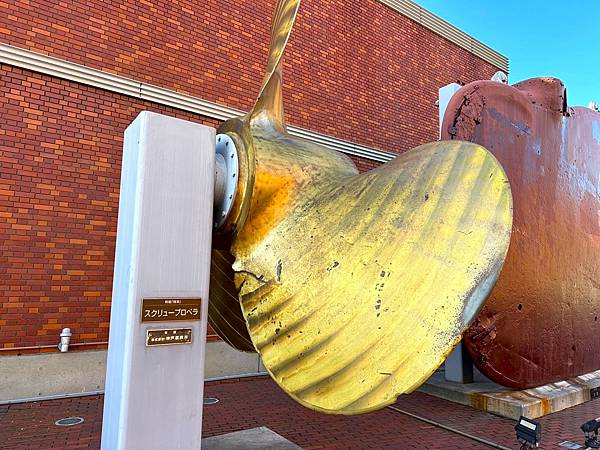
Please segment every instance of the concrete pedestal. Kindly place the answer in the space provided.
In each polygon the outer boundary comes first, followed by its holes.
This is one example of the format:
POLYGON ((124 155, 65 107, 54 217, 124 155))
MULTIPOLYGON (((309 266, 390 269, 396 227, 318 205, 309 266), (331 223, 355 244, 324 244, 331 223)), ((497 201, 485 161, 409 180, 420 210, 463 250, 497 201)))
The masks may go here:
POLYGON ((474 382, 465 384, 448 381, 443 369, 440 369, 425 383, 418 389, 422 392, 504 417, 516 420, 521 416, 534 419, 578 405, 596 398, 600 397, 600 370, 571 379, 525 390, 516 390, 504 387, 492 382, 476 371, 474 382))
POLYGON ((203 439, 202 444, 204 450, 302 450, 300 447, 264 426, 258 428, 248 429, 203 439))
POLYGON ((204 361, 206 335, 214 180, 215 130, 208 127, 148 112, 142 112, 126 131, 123 156, 117 238, 102 436, 102 450, 199 449, 201 445, 204 361))

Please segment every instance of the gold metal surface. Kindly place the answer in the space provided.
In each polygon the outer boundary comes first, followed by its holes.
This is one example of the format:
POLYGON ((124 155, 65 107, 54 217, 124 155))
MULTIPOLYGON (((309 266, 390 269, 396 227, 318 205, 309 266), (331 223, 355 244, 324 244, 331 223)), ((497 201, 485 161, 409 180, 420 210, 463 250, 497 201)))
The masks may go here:
POLYGON ((254 109, 245 117, 225 122, 218 131, 234 138, 240 158, 247 161, 249 183, 237 203, 246 207, 229 226, 225 247, 233 259, 232 272, 226 273, 223 257, 216 263, 222 270, 214 270, 211 300, 221 317, 221 335, 229 342, 242 340, 238 337, 248 335, 274 380, 291 396, 309 408, 328 413, 354 414, 372 411, 394 402, 398 395, 413 391, 442 363, 484 302, 496 280, 507 251, 512 221, 512 199, 505 173, 492 155, 481 146, 462 142, 438 142, 418 147, 367 173, 359 174, 348 157, 286 133, 281 102, 281 58, 300 1, 282 1, 277 5, 267 77, 254 109), (233 303, 237 297, 246 329, 233 303))
POLYGON ((150 347, 155 346, 175 345, 182 344, 192 344, 192 328, 180 328, 178 329, 165 329, 147 330, 146 335, 146 346, 150 347))
POLYGON ((209 322, 217 334, 230 345, 239 350, 247 352, 254 352, 255 350, 250 338, 240 306, 237 291, 233 282, 234 273, 232 267, 234 259, 228 251, 218 250, 212 250, 208 312, 209 322))

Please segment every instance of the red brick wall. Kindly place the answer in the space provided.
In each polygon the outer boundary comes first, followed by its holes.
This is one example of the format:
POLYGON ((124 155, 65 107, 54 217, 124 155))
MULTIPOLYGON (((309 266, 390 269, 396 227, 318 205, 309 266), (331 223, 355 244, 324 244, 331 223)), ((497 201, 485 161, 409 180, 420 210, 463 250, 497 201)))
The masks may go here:
MULTIPOLYGON (((459 79, 465 82, 490 77, 498 69, 417 24, 376 0, 303 0, 284 63, 285 99, 289 123, 388 151, 401 151, 437 138, 437 112, 434 105, 439 87, 459 79)), ((268 47, 270 19, 275 1, 221 0, 24 0, 0 0, 0 10, 10 12, 0 15, 0 41, 190 94, 243 110, 249 110, 261 83, 268 47)))
MULTIPOLYGON (((123 131, 141 110, 147 109, 216 126, 214 120, 3 65, 0 69, 0 348, 56 344, 61 327, 71 326, 76 344, 107 341, 123 131)), ((458 79, 465 81, 489 77, 498 69, 419 26, 376 1, 330 1, 304 0, 286 59, 285 98, 290 123, 362 144, 398 152, 437 138, 437 110, 433 107, 439 86, 458 79)), ((72 1, 34 0, 17 2, 0 0, 0 41, 180 91, 244 110, 249 108, 258 89, 267 52, 268 25, 273 3, 225 0, 185 1, 72 1)), ((372 168, 377 163, 353 157, 361 170, 372 168)))
POLYGON ((141 110, 151 110, 214 126, 219 125, 216 121, 65 81, 6 66, 0 66, 0 112, 2 119, 0 136, 0 347, 44 345, 57 343, 59 330, 66 326, 72 327, 75 343, 106 341, 109 320, 120 175, 122 138, 124 130, 141 110))

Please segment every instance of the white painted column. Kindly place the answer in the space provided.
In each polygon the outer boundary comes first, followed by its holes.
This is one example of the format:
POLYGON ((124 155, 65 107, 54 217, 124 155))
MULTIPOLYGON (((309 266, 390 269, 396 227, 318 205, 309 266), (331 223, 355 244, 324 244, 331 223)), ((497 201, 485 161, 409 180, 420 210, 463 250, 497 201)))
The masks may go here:
POLYGON ((439 126, 440 138, 441 136, 443 119, 448 105, 452 97, 462 86, 457 83, 451 83, 440 88, 438 92, 439 97, 438 101, 439 115, 439 126))
POLYGON ((102 436, 102 450, 200 449, 201 444, 204 366, 207 319, 215 160, 215 129, 150 112, 142 112, 125 132, 109 342, 102 436))
MULTIPOLYGON (((459 343, 450 354, 445 361, 445 376, 446 380, 461 383, 469 383, 473 382, 473 365, 467 352, 462 343, 459 343)), ((439 89, 439 128, 441 136, 443 120, 448 104, 453 96, 462 86, 457 83, 451 83, 439 89)))

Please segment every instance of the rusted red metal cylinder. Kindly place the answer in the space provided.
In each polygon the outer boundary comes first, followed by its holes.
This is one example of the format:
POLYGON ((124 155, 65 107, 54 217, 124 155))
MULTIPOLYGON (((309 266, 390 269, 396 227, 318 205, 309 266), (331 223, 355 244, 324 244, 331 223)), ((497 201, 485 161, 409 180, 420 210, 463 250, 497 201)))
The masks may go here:
POLYGON ((563 82, 553 78, 536 78, 510 86, 491 81, 479 81, 465 86, 454 95, 447 109, 442 126, 442 138, 463 140, 481 144, 492 152, 503 166, 510 180, 514 206, 514 221, 510 248, 498 282, 476 321, 466 333, 463 340, 477 367, 492 380, 510 387, 527 388, 565 379, 600 369, 600 113, 584 108, 568 108, 563 82))

